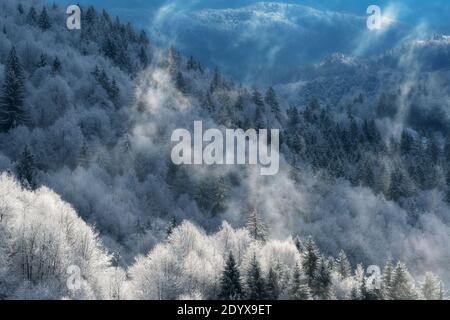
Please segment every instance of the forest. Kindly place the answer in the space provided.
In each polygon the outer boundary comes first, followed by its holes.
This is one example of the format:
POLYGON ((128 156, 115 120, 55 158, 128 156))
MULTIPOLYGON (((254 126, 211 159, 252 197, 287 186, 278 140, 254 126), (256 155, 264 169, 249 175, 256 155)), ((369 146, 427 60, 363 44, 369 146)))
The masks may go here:
POLYGON ((450 129, 449 100, 450 69, 440 61, 450 61, 450 38, 443 36, 417 41, 380 55, 346 64, 339 56, 307 69, 312 78, 299 91, 282 84, 264 87, 241 84, 222 74, 218 68, 206 68, 197 58, 182 55, 175 47, 161 48, 146 33, 94 6, 82 7, 82 30, 67 30, 65 7, 32 0, 0 0, 0 299, 113 299, 333 300, 448 300, 450 253, 450 129), (275 176, 260 176, 260 165, 206 166, 175 165, 171 160, 171 134, 177 128, 191 128, 200 119, 206 129, 280 129, 280 171, 275 176), (71 266, 80 268, 75 287, 69 285, 71 266))

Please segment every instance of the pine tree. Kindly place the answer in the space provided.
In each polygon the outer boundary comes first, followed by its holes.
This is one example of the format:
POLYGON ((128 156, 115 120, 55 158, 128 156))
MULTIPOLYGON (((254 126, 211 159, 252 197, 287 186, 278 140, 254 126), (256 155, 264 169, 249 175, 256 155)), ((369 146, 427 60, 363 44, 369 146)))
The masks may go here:
POLYGON ((24 14, 24 10, 22 5, 20 2, 17 7, 17 9, 20 15, 23 15, 24 14))
POLYGON ((299 253, 302 255, 305 253, 305 247, 299 236, 296 236, 294 239, 294 243, 299 253))
POLYGON ((17 174, 17 178, 23 187, 28 189, 35 190, 37 186, 36 181, 36 169, 35 164, 34 157, 28 147, 26 147, 23 152, 19 160, 16 168, 17 174))
POLYGON ((331 287, 332 284, 331 279, 331 269, 328 261, 324 257, 320 258, 314 279, 312 289, 313 294, 322 300, 327 300, 332 298, 331 287))
POLYGON ((267 240, 267 229, 257 210, 253 208, 250 212, 247 222, 246 227, 253 239, 257 240, 258 241, 263 241, 263 242, 267 240))
POLYGON ((108 88, 107 92, 110 99, 117 108, 118 106, 119 99, 120 93, 120 89, 117 84, 116 80, 113 76, 113 78, 108 88))
POLYGON ((33 25, 31 26, 37 25, 37 14, 36 10, 32 5, 29 10, 27 16, 26 21, 29 25, 33 25))
POLYGON ((41 30, 45 31, 51 28, 50 18, 49 18, 46 7, 44 7, 40 15, 38 24, 41 29, 41 30))
POLYGON ((174 230, 177 226, 177 221, 176 217, 173 217, 169 223, 169 224, 166 231, 166 239, 169 239, 172 234, 174 230))
POLYGON ((210 92, 213 93, 220 87, 221 83, 221 78, 220 73, 218 68, 216 67, 214 71, 213 79, 212 80, 210 86, 210 92))
POLYGON ((148 67, 148 65, 149 63, 147 54, 143 46, 142 48, 141 46, 139 54, 139 59, 142 66, 144 68, 148 67))
POLYGON ((52 65, 52 72, 55 73, 55 74, 60 72, 61 70, 61 63, 58 57, 55 57, 55 58, 52 65))
POLYGON ((22 124, 26 124, 26 113, 24 109, 24 78, 22 68, 20 64, 14 47, 13 47, 10 52, 5 68, 5 78, 0 98, 0 130, 6 132, 22 124))
POLYGON ((248 272, 247 277, 247 281, 246 296, 248 300, 263 300, 267 298, 266 285, 261 273, 260 266, 258 260, 256 259, 256 255, 254 255, 251 262, 248 272))
POLYGON ((38 68, 43 68, 48 65, 47 64, 46 58, 44 54, 41 54, 39 61, 37 65, 38 68))
POLYGON ((267 293, 267 298, 270 300, 278 300, 278 299, 280 295, 280 291, 278 275, 274 270, 273 268, 270 268, 267 277, 267 287, 266 285, 267 293))
POLYGON ((86 168, 88 167, 89 157, 89 150, 87 145, 85 141, 82 146, 78 157, 78 162, 81 167, 86 168))
POLYGON ((263 107, 264 105, 264 101, 263 101, 261 93, 256 89, 255 89, 252 96, 253 103, 258 107, 263 107))
POLYGON ((394 271, 392 279, 392 283, 390 293, 390 297, 394 300, 413 300, 417 299, 417 293, 415 289, 414 282, 406 267, 403 263, 399 262, 396 267, 394 271))
POLYGON ((220 288, 219 299, 224 300, 239 300, 242 296, 242 289, 240 275, 239 271, 232 253, 230 252, 225 268, 222 274, 222 277, 220 283, 220 288))
POLYGON ((196 64, 195 60, 193 56, 190 56, 187 62, 186 66, 187 70, 196 70, 196 64))
POLYGON ((317 269, 318 269, 319 257, 319 252, 314 242, 310 236, 305 245, 305 251, 302 264, 303 270, 308 282, 308 286, 311 288, 313 287, 317 269))
POLYGON ((441 291, 442 285, 438 278, 433 274, 431 273, 426 273, 425 278, 421 286, 421 295, 423 299, 428 300, 441 300, 441 291))
POLYGON ((336 260, 337 270, 338 272, 342 278, 343 279, 350 277, 352 274, 352 269, 347 257, 344 251, 342 250, 341 250, 338 257, 337 262, 336 260))
POLYGON ((290 299, 297 300, 308 300, 311 298, 311 294, 310 289, 307 284, 307 279, 305 279, 302 275, 299 265, 297 264, 295 267, 294 271, 290 285, 289 292, 290 299))
POLYGON ((399 200, 401 198, 406 198, 412 196, 414 193, 414 184, 406 173, 402 169, 397 168, 392 172, 391 177, 391 183, 388 192, 388 198, 395 201, 399 200))
POLYGON ((275 91, 272 86, 266 91, 265 101, 270 108, 271 108, 271 112, 275 114, 277 117, 279 116, 280 108, 277 96, 275 91))
POLYGON ((236 101, 234 105, 234 109, 238 110, 239 111, 243 111, 244 109, 244 100, 242 96, 242 95, 239 94, 236 101))
POLYGON ((391 298, 390 294, 391 294, 392 287, 392 283, 394 271, 394 267, 391 260, 388 260, 384 268, 382 276, 382 284, 381 288, 382 292, 382 295, 385 300, 390 300, 391 298))
POLYGON ((187 89, 183 74, 180 72, 178 72, 176 76, 175 84, 177 89, 182 93, 185 94, 187 91, 187 89))

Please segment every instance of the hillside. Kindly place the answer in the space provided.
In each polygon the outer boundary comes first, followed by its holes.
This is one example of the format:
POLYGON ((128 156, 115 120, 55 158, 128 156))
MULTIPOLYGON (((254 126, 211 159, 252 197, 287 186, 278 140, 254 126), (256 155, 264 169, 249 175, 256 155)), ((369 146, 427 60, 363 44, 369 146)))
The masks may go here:
POLYGON ((447 37, 416 46, 433 48, 431 57, 426 50, 416 50, 421 58, 405 61, 403 49, 374 59, 369 67, 355 58, 335 55, 314 67, 302 84, 312 88, 304 98, 305 89, 251 88, 236 83, 216 70, 205 69, 198 58, 182 56, 175 48, 158 48, 146 34, 92 7, 82 9, 84 26, 80 31, 68 31, 65 25, 65 8, 25 0, 1 2, 0 33, 0 171, 0 298, 65 298, 122 299, 230 298, 220 280, 227 268, 240 270, 243 290, 238 297, 295 299, 444 298, 444 288, 432 272, 449 285, 450 197, 450 141, 448 137, 448 94, 443 89, 448 83, 447 65, 432 63, 432 57, 448 50, 447 37), (280 128, 282 137, 280 174, 269 177, 260 176, 256 166, 176 166, 170 160, 170 136, 175 128, 191 128, 197 119, 212 128, 280 128), (370 265, 380 265, 384 279, 392 274, 399 282, 384 282, 380 289, 367 291, 363 270, 370 265), (66 286, 68 266, 78 266, 83 276, 82 288, 75 292, 66 286), (260 293, 252 291, 255 270, 262 270, 263 279, 279 289, 260 293), (422 60, 430 64, 412 74, 411 66, 422 60), (333 95, 316 88, 318 83, 327 89, 344 85, 333 95), (355 73, 366 81, 343 82, 338 73, 351 80, 355 73), (370 70, 377 70, 372 90, 368 90, 370 70))

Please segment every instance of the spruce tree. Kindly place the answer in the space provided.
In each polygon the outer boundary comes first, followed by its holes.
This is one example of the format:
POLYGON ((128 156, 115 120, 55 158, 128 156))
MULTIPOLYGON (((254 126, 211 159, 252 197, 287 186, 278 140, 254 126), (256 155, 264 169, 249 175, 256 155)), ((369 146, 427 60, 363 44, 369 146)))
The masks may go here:
POLYGON ((232 253, 230 252, 225 268, 222 274, 222 277, 220 281, 220 288, 219 299, 224 300, 237 300, 241 299, 242 295, 242 289, 240 275, 239 271, 232 253))
POLYGON ((33 190, 35 190, 37 186, 36 181, 36 169, 35 164, 34 157, 28 147, 26 147, 20 157, 16 168, 18 181, 21 183, 22 187, 33 190))
POLYGON ((392 283, 390 293, 390 297, 394 300, 413 300, 417 299, 417 293, 415 289, 414 282, 406 267, 403 263, 399 262, 396 267, 394 271, 392 279, 392 283))
POLYGON ((308 282, 308 286, 311 288, 313 287, 317 269, 318 269, 319 258, 319 252, 314 242, 310 236, 305 245, 305 251, 302 264, 303 270, 308 282))
POLYGON ((280 295, 280 291, 278 275, 277 274, 273 268, 270 268, 267 277, 267 282, 266 286, 267 294, 267 298, 270 300, 278 300, 278 299, 280 295))
POLYGON ((37 24, 37 14, 36 10, 32 5, 29 10, 27 16, 26 21, 28 24, 33 26, 37 24))
POLYGON ((305 279, 302 275, 299 265, 297 264, 295 267, 294 271, 290 285, 289 291, 289 295, 290 299, 297 300, 308 300, 311 298, 311 294, 310 289, 307 284, 307 279, 305 279))
POLYGON ((414 184, 409 177, 408 174, 399 168, 397 168, 392 172, 391 177, 391 183, 388 192, 388 199, 396 201, 402 198, 406 198, 412 196, 414 193, 414 184))
POLYGON ((276 93, 272 86, 266 91, 265 101, 270 107, 271 108, 271 112, 275 114, 277 117, 279 116, 280 108, 276 93))
POLYGON ((139 59, 141 64, 143 68, 145 68, 147 67, 149 63, 147 54, 144 48, 145 47, 141 47, 139 53, 139 59))
POLYGON ((267 240, 267 229, 257 210, 253 208, 250 212, 247 222, 246 227, 253 239, 257 240, 258 241, 263 241, 263 242, 267 240))
POLYGON ((317 297, 322 300, 328 300, 332 298, 331 285, 332 285, 331 278, 331 269, 328 261, 324 257, 320 258, 314 279, 312 288, 313 294, 317 297))
POLYGON ((51 28, 50 18, 49 18, 46 7, 45 6, 42 10, 42 11, 39 18, 39 22, 38 24, 41 30, 45 31, 51 28))
POLYGON ((392 283, 394 271, 394 267, 391 260, 388 260, 384 268, 382 276, 382 295, 385 300, 390 300, 391 298, 391 293, 392 283))
POLYGON ((253 255, 247 275, 247 279, 246 296, 248 300, 263 300, 267 298, 266 285, 263 277, 262 276, 260 266, 257 260, 256 255, 253 255))
POLYGON ((173 217, 169 223, 169 224, 166 231, 166 239, 169 239, 172 234, 174 230, 177 226, 177 221, 176 217, 173 217))
POLYGON ((55 57, 55 58, 52 65, 52 72, 54 73, 58 73, 60 72, 62 67, 61 64, 61 63, 58 57, 55 57))
POLYGON ((23 15, 24 14, 24 10, 22 5, 20 2, 17 7, 17 9, 20 15, 23 15))
POLYGON ((431 273, 427 273, 423 282, 420 289, 421 289, 421 297, 426 300, 441 300, 441 290, 442 286, 440 281, 439 280, 435 275, 431 273))
POLYGON ((183 74, 180 72, 178 72, 176 76, 175 83, 176 87, 181 93, 185 94, 187 91, 187 89, 186 82, 185 82, 183 74))
POLYGON ((260 108, 264 106, 264 102, 261 94, 256 88, 253 93, 253 94, 252 98, 255 105, 260 108))
POLYGON ((341 250, 338 257, 337 262, 336 260, 337 270, 338 272, 342 278, 343 279, 350 277, 352 273, 352 269, 347 257, 344 251, 342 250, 341 250))
POLYGON ((4 133, 18 126, 26 123, 26 113, 24 109, 24 79, 23 72, 14 47, 13 47, 10 52, 5 68, 5 78, 0 98, 0 128, 4 133))

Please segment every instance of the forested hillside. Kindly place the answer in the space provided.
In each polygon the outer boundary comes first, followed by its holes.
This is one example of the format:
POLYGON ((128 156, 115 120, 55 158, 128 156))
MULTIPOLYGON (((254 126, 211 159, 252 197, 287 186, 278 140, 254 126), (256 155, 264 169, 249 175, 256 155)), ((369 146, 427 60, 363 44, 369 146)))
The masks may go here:
POLYGON ((446 298, 446 285, 450 284, 450 150, 448 100, 449 66, 435 61, 449 61, 450 40, 443 36, 373 58, 370 67, 357 60, 343 74, 346 81, 354 71, 365 80, 354 85, 337 77, 334 68, 343 68, 341 58, 310 67, 311 78, 295 84, 263 88, 240 85, 216 70, 205 69, 196 57, 184 57, 174 48, 157 48, 147 35, 103 11, 82 7, 82 30, 67 30, 65 8, 29 0, 0 0, 0 246, 0 298, 105 299, 438 299, 446 298), (257 166, 177 166, 172 163, 170 136, 175 128, 191 128, 197 119, 210 128, 276 128, 281 130, 281 173, 268 177, 260 176, 257 166), (70 266, 80 267, 82 286, 78 291, 67 286, 70 266), (378 265, 382 271, 375 285, 367 266, 378 265), (331 95, 317 86, 336 89, 331 95))

